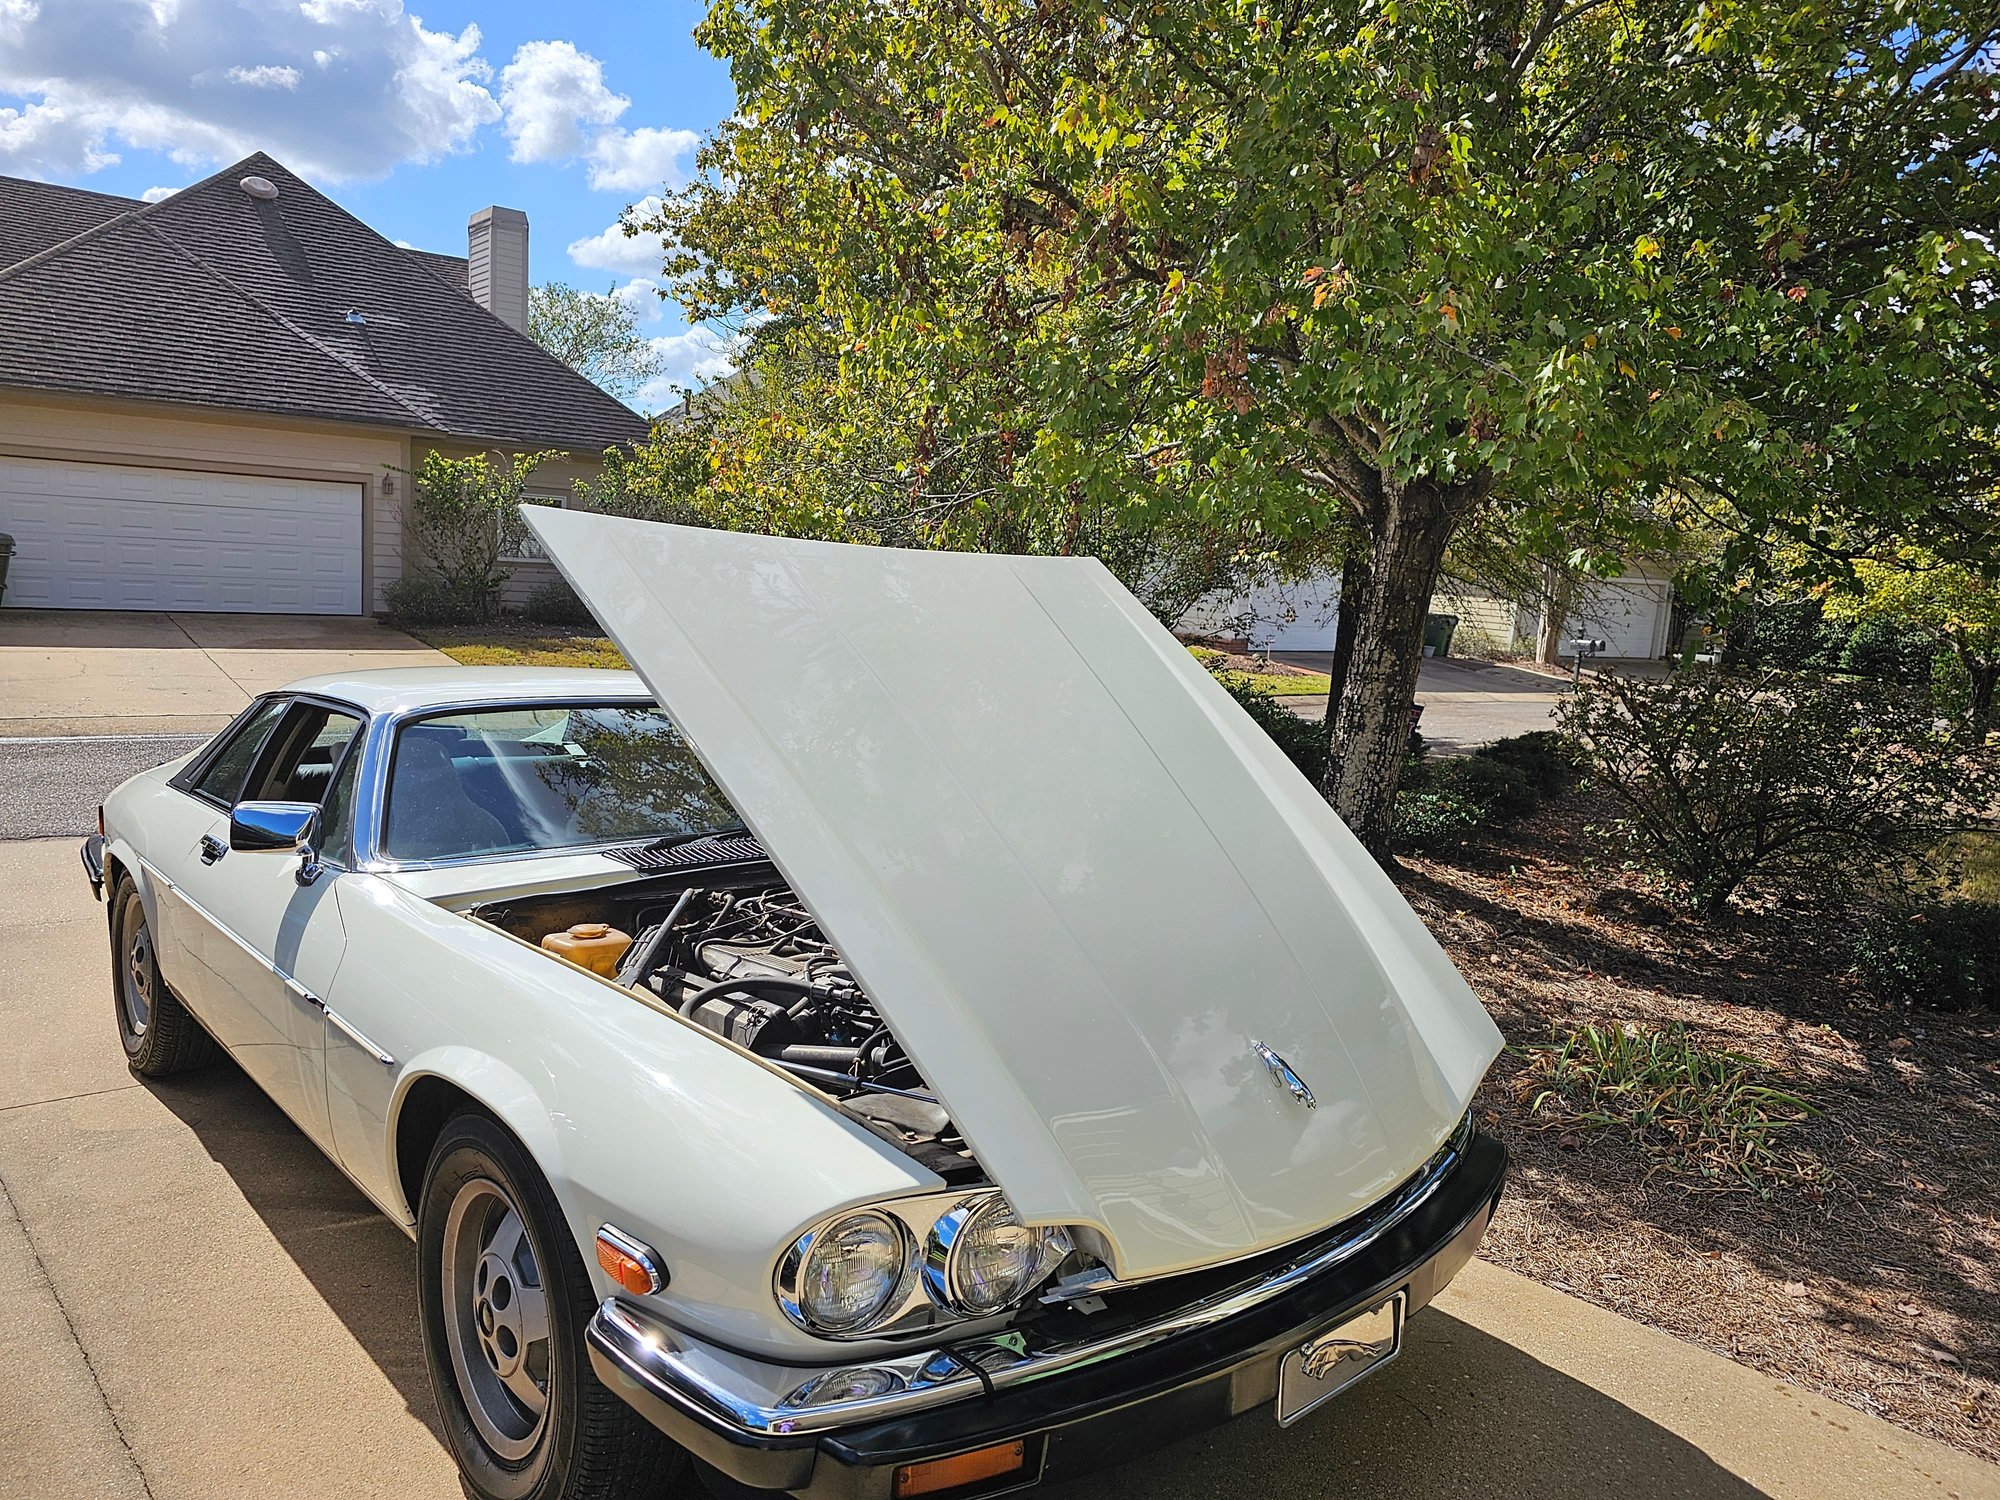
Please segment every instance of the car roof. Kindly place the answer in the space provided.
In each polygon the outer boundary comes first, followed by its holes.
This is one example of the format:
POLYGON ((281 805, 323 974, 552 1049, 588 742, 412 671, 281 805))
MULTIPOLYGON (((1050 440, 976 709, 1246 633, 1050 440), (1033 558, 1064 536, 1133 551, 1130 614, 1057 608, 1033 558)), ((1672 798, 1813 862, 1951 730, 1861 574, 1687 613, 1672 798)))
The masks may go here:
POLYGON ((371 714, 399 714, 473 704, 604 698, 651 701, 653 695, 638 676, 631 671, 554 667, 408 667, 331 673, 300 679, 281 690, 288 693, 310 693, 352 703, 371 714))

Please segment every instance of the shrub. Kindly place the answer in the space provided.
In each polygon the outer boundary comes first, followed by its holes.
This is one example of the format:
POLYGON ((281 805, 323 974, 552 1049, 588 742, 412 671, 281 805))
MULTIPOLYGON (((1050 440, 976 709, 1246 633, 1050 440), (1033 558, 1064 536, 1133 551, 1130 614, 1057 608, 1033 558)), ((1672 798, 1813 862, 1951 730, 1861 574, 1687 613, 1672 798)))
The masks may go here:
POLYGON ((1575 747, 1555 730, 1530 732, 1498 741, 1475 752, 1476 758, 1500 763, 1520 771, 1538 797, 1545 799, 1561 795, 1573 786, 1579 773, 1578 755, 1575 747))
POLYGON ((1318 784, 1325 769, 1328 748, 1325 724, 1306 720, 1293 713, 1270 694, 1239 673, 1213 672, 1216 680, 1309 779, 1318 784))
MULTIPOLYGON (((413 607, 440 607, 439 600, 448 600, 453 613, 432 623, 490 619, 497 612, 499 593, 509 571, 500 559, 518 543, 524 530, 520 512, 525 484, 536 468, 555 454, 451 458, 432 452, 413 470, 406 471, 409 481, 401 512, 412 546, 407 577, 427 579, 435 586, 428 595, 415 586, 403 593, 413 607)), ((402 616, 419 622, 415 613, 402 616)))
POLYGON ((417 625, 460 624, 481 621, 489 616, 491 602, 483 589, 468 596, 455 589, 447 580, 430 574, 405 574, 384 587, 385 610, 393 622, 417 625))
POLYGON ((1679 1024, 1657 1030, 1587 1026, 1527 1050, 1519 1085, 1532 1112, 1554 1128, 1615 1129, 1627 1135, 1661 1170, 1688 1180, 1688 1186, 1714 1191, 1767 1191, 1776 1183, 1822 1181, 1826 1170, 1811 1154, 1788 1146, 1784 1133, 1818 1112, 1804 1096, 1768 1085, 1761 1064, 1736 1053, 1704 1049, 1679 1024))
POLYGON ((1539 796, 1522 769, 1497 759, 1473 756, 1441 759, 1429 765, 1424 785, 1425 790, 1456 795, 1475 806, 1486 823, 1506 823, 1533 813, 1539 804, 1539 796))
POLYGON ((1869 618, 1854 624, 1839 655, 1840 670, 1864 677, 1909 686, 1923 686, 1931 680, 1933 658, 1938 654, 1940 643, 1933 632, 1903 628, 1887 620, 1869 618))
POLYGON ((589 609, 564 580, 554 579, 538 584, 527 596, 523 609, 525 617, 532 621, 545 624, 599 628, 597 621, 589 609))
POLYGON ((1416 852, 1442 854, 1465 847, 1488 820, 1487 810, 1460 791, 1433 785, 1429 776, 1422 785, 1399 791, 1396 801, 1396 841, 1399 846, 1416 852))
POLYGON ((1974 901, 1934 898, 1892 902, 1879 909, 1858 932, 1854 945, 1858 970, 1874 994, 1887 1003, 1950 1011, 2000 1010, 2000 907, 1974 901))
POLYGON ((1622 826, 1635 858, 1682 887, 1694 904, 1716 913, 1747 883, 1775 887, 1833 884, 1892 863, 1933 842, 1982 799, 1983 767, 1939 738, 1927 708, 1907 695, 1867 684, 1770 673, 1749 677, 1698 667, 1657 682, 1605 674, 1585 682, 1559 710, 1562 728, 1585 749, 1598 780, 1623 806, 1622 826))

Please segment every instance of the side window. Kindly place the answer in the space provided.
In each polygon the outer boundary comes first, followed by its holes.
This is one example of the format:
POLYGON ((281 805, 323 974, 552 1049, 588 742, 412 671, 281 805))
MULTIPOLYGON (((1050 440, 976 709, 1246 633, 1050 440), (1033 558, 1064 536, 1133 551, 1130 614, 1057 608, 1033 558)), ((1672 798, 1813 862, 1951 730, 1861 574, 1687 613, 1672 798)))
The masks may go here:
POLYGON ((197 791, 226 805, 242 800, 241 790, 253 764, 269 738, 273 728, 289 706, 288 700, 266 702, 227 742, 193 785, 197 791))
POLYGON ((260 759, 239 800, 262 800, 322 803, 332 788, 333 771, 362 726, 359 717, 309 703, 295 705, 272 736, 270 753, 260 759))
POLYGON ((320 841, 322 855, 339 865, 351 863, 351 845, 355 799, 362 748, 357 741, 348 750, 322 806, 320 841))

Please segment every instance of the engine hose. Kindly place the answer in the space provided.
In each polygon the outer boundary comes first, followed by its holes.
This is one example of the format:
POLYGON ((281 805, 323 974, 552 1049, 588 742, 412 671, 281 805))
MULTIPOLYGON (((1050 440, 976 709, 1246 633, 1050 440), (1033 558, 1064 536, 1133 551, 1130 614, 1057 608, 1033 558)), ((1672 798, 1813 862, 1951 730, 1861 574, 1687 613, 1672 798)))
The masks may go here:
POLYGON ((853 1073, 861 1056, 858 1048, 832 1045, 793 1044, 780 1049, 777 1059, 782 1063, 807 1065, 845 1073, 853 1073))
POLYGON ((692 1019, 695 1009, 709 999, 732 993, 753 993, 772 990, 798 994, 802 997, 788 1012, 794 1019, 820 994, 814 986, 804 981, 780 976, 745 976, 712 983, 696 991, 681 1003, 679 1014, 692 1019))

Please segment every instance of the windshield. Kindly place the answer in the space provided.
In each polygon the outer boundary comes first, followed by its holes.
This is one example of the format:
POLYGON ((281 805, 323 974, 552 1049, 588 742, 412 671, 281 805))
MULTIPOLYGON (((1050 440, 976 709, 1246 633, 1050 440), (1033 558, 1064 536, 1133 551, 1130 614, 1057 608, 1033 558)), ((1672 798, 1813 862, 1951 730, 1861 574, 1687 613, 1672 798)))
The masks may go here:
POLYGON ((564 848, 605 842, 694 835, 740 826, 739 819, 664 713, 652 705, 625 703, 578 706, 523 706, 442 713, 404 724, 397 735, 389 777, 382 850, 393 859, 420 860, 564 848))

